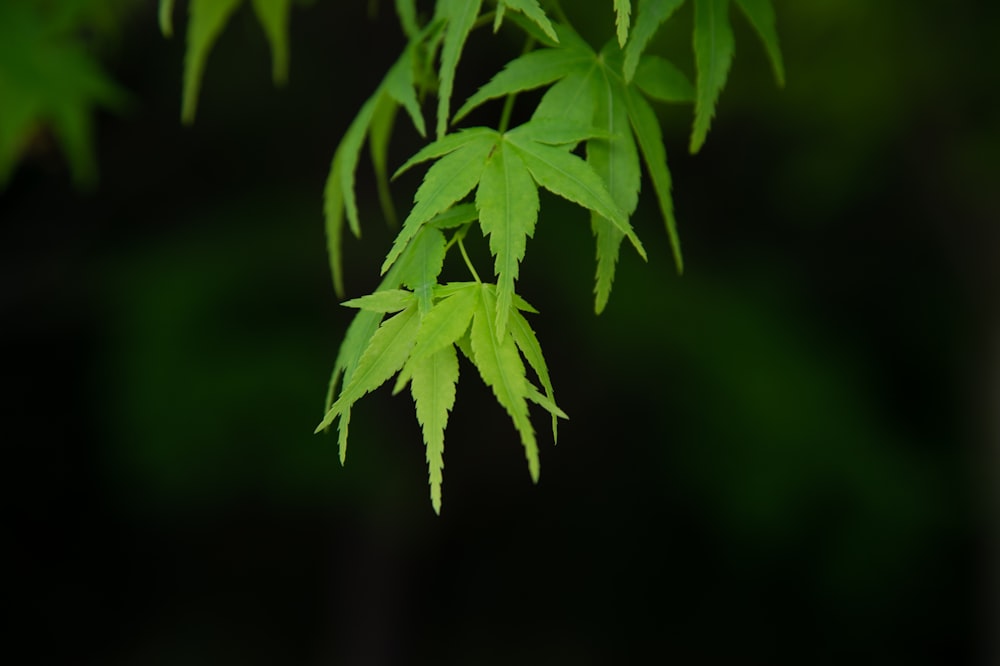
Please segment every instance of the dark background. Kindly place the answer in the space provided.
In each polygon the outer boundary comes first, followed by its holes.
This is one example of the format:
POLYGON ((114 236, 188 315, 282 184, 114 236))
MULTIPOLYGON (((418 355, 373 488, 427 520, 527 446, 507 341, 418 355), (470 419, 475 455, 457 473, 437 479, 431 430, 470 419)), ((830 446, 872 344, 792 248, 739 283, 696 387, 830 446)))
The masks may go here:
MULTIPOLYGON (((662 107, 687 271, 677 278, 650 187, 633 221, 650 253, 648 265, 625 248, 609 309, 592 315, 593 247, 585 212, 547 197, 518 289, 542 311, 533 319, 552 371, 559 403, 570 415, 553 447, 541 413, 542 481, 531 484, 515 430, 467 363, 448 432, 442 515, 430 509, 420 434, 409 398, 380 391, 357 405, 346 467, 339 467, 334 438, 314 435, 330 370, 350 313, 333 296, 325 253, 321 192, 338 138, 402 45, 388 1, 372 19, 361 1, 297 7, 292 18, 292 66, 287 87, 271 86, 268 44, 248 7, 238 13, 210 58, 196 125, 179 124, 183 40, 161 38, 152 2, 132 10, 104 63, 134 99, 129 113, 98 117, 99 186, 89 194, 74 188, 57 148, 28 155, 0 197, 0 238, 5 466, 11 523, 8 607, 16 618, 6 648, 15 664, 606 664, 645 661, 687 664, 997 664, 996 488, 1000 446, 1000 90, 996 3, 777 2, 788 84, 776 89, 761 45, 734 8, 737 56, 706 146, 697 157, 686 154, 690 107, 662 107)), ((368 161, 358 171, 364 240, 347 240, 349 295, 367 293, 394 232, 382 221, 368 161)), ((457 73, 459 101, 521 48, 516 33, 475 34, 457 73)), ((592 44, 611 37, 611 3, 563 3, 592 44)), ((691 73, 689 6, 654 45, 691 73)), ((400 123, 391 164, 398 164, 420 144, 412 129, 400 123)), ((403 209, 417 181, 403 181, 394 193, 403 209)))

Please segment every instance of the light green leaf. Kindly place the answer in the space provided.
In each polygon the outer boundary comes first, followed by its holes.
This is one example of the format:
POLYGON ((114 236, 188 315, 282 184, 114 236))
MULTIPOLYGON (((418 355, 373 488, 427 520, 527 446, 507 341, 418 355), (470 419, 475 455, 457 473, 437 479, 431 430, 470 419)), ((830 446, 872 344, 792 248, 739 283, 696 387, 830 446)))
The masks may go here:
POLYGON ((598 92, 596 84, 598 69, 593 63, 596 54, 590 54, 590 64, 582 67, 580 71, 574 71, 550 87, 543 96, 532 116, 532 123, 543 121, 550 122, 565 122, 573 126, 591 126, 598 92))
POLYGON ((655 113, 647 101, 635 90, 625 89, 625 98, 632 127, 655 191, 670 241, 678 273, 683 273, 683 261, 678 233, 676 227, 671 190, 672 182, 667 162, 667 157, 658 120, 655 113))
POLYGON ((424 223, 465 197, 477 184, 489 153, 496 146, 496 136, 494 132, 492 136, 485 135, 445 155, 430 167, 415 195, 415 203, 382 266, 383 274, 394 263, 404 248, 424 223))
POLYGON ((346 301, 341 304, 346 307, 350 307, 372 312, 385 313, 391 313, 401 311, 412 305, 417 301, 414 292, 397 289, 390 289, 375 292, 364 296, 346 301))
POLYGON ((467 331, 479 298, 479 285, 475 283, 462 283, 459 289, 440 299, 423 318, 411 359, 418 359, 435 353, 441 349, 454 343, 467 331))
POLYGON ((610 138, 609 134, 602 128, 589 123, 577 123, 565 117, 563 119, 549 118, 534 119, 511 130, 507 134, 516 137, 520 140, 530 140, 543 144, 575 147, 579 142, 593 138, 610 138))
POLYGON ((498 0, 494 15, 493 30, 494 34, 497 33, 502 25, 503 19, 505 14, 506 6, 503 0, 498 0))
POLYGON ((411 393, 414 400, 417 418, 421 426, 426 450, 426 458, 428 465, 431 501, 435 513, 439 514, 441 507, 441 489, 443 474, 444 431, 447 425, 449 413, 454 406, 459 370, 457 355, 454 347, 449 345, 418 360, 412 360, 408 365, 411 382, 411 393))
MULTIPOLYGON (((554 391, 547 366, 539 343, 535 334, 526 318, 513 308, 510 314, 509 328, 516 344, 543 386, 547 398, 550 404, 555 407, 554 391)), ((546 407, 552 415, 552 423, 553 441, 557 443, 557 417, 568 418, 561 410, 555 411, 546 407)), ((541 403, 529 396, 537 405, 541 403)))
POLYGON ((233 13, 243 0, 191 0, 189 20, 182 101, 182 121, 186 124, 193 123, 196 113, 199 91, 209 53, 233 13))
POLYGON ((642 92, 654 99, 669 103, 685 103, 695 101, 695 89, 685 74, 670 62, 658 56, 647 55, 642 58, 635 74, 634 83, 642 92))
MULTIPOLYGON (((599 79, 600 91, 594 122, 608 138, 588 140, 587 145, 587 162, 601 178, 616 205, 627 215, 631 215, 637 205, 641 179, 638 154, 629 124, 628 114, 620 80, 614 79, 608 70, 604 69, 599 79)), ((595 291, 595 310, 599 315, 606 305, 611 291, 623 233, 610 221, 594 211, 591 219, 592 227, 597 239, 597 267, 595 291)))
POLYGON ((499 136, 496 131, 485 127, 474 127, 457 131, 427 145, 406 161, 393 175, 393 180, 413 166, 425 161, 443 156, 469 144, 487 137, 494 139, 499 136))
POLYGON ((553 26, 544 11, 536 0, 501 0, 498 4, 498 15, 503 6, 522 13, 532 21, 552 40, 558 43, 559 39, 553 26))
POLYGON ((447 131, 450 102, 457 65, 464 45, 481 8, 481 0, 439 0, 439 6, 443 7, 447 21, 441 55, 440 74, 440 84, 438 92, 437 139, 441 139, 447 131))
POLYGON ((377 102, 368 127, 368 142, 370 156, 375 174, 380 205, 387 222, 392 226, 398 225, 398 220, 389 184, 388 167, 388 149, 397 116, 398 104, 389 95, 383 94, 378 96, 377 102))
POLYGON ((455 205, 446 211, 435 216, 427 224, 438 229, 448 229, 458 227, 476 220, 479 217, 474 203, 455 205))
POLYGON ((550 399, 539 391, 535 386, 528 382, 527 387, 526 399, 542 407, 551 414, 553 418, 554 423, 560 418, 568 420, 569 416, 550 399))
POLYGON ((384 82, 385 90, 392 99, 405 108, 414 126, 422 137, 426 136, 426 128, 415 87, 415 71, 416 53, 422 41, 422 37, 411 41, 399 59, 390 69, 386 75, 384 82))
POLYGON ((629 41, 624 50, 625 57, 623 70, 626 82, 630 82, 634 75, 641 56, 659 27, 683 4, 684 0, 640 0, 635 24, 629 41))
POLYGON ((516 148, 535 181, 553 193, 593 211, 610 220, 630 241, 640 255, 645 259, 646 254, 641 242, 633 231, 626 214, 617 206, 598 175, 589 165, 577 156, 554 147, 528 141, 519 141, 508 132, 508 143, 516 148))
POLYGON ((529 417, 526 399, 528 388, 524 366, 515 344, 509 332, 498 340, 495 335, 496 327, 495 319, 496 301, 490 286, 483 284, 480 289, 480 298, 473 317, 470 335, 472 358, 483 380, 492 390, 498 402, 507 411, 520 435, 532 480, 538 482, 540 466, 537 442, 529 417))
POLYGON ((287 81, 289 66, 289 24, 291 4, 291 0, 251 0, 256 14, 264 30, 270 44, 272 55, 272 76, 275 84, 282 84, 287 81))
MULTIPOLYGON (((420 322, 416 307, 411 306, 381 323, 378 329, 371 338, 354 371, 337 400, 331 406, 315 431, 318 432, 326 428, 341 414, 366 394, 376 389, 402 368, 412 348, 420 322)), ((341 462, 346 458, 346 441, 344 441, 340 453, 341 462)))
POLYGON ((771 0, 735 0, 753 26, 764 44, 773 68, 776 80, 779 86, 783 86, 785 82, 785 71, 781 51, 779 45, 776 27, 776 18, 771 0))
POLYGON ((456 123, 486 101, 549 84, 581 68, 587 68, 594 58, 594 52, 577 48, 558 47, 532 51, 510 62, 488 82, 469 98, 457 112, 454 119, 456 123))
POLYGON ((699 151, 705 140, 715 112, 715 107, 722 89, 725 85, 734 52, 734 39, 728 17, 728 8, 729 0, 694 0, 694 47, 697 72, 697 87, 694 124, 690 144, 690 151, 693 155, 699 151))
POLYGON ((433 291, 437 283, 437 278, 442 269, 446 251, 444 234, 436 228, 424 226, 409 245, 406 253, 400 260, 400 281, 413 291, 418 301, 420 314, 426 314, 431 308, 433 291))
POLYGON ((406 37, 412 39, 419 31, 419 26, 417 22, 417 17, 416 0, 395 0, 395 7, 401 26, 406 37))
POLYGON ((497 290, 496 335, 499 340, 504 337, 508 313, 511 309, 515 282, 519 274, 519 263, 524 257, 527 237, 533 236, 538 215, 539 203, 537 188, 531 176, 517 152, 505 148, 506 142, 500 142, 484 169, 476 195, 476 203, 479 214, 480 225, 484 236, 489 236, 490 251, 495 258, 494 273, 497 277, 497 290))
POLYGON ((174 0, 160 0, 158 16, 161 33, 166 37, 172 37, 173 31, 172 16, 173 12, 174 0))
POLYGON ((631 16, 631 0, 614 0, 614 6, 616 14, 616 31, 618 43, 620 48, 625 47, 629 32, 631 16))

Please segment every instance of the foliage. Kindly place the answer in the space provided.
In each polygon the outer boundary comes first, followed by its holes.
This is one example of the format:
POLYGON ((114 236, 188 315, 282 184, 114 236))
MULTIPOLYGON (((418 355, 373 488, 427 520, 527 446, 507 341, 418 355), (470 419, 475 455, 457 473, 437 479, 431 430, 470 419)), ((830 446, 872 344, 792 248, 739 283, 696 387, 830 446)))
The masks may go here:
MULTIPOLYGON (((346 131, 334 154, 325 191, 326 228, 333 281, 339 296, 345 293, 341 252, 343 226, 361 235, 354 179, 365 140, 369 141, 385 217, 396 219, 389 190, 388 147, 398 109, 402 106, 419 135, 427 136, 421 101, 432 92, 437 98, 433 140, 404 163, 392 177, 430 162, 382 268, 383 280, 375 292, 343 303, 359 310, 348 328, 336 360, 319 432, 338 424, 340 459, 345 459, 352 406, 396 375, 394 394, 409 386, 425 442, 433 509, 440 512, 445 428, 455 400, 460 355, 468 359, 510 417, 524 447, 531 478, 537 482, 540 468, 538 445, 528 406, 530 402, 550 413, 555 441, 558 420, 567 416, 558 406, 539 342, 526 316, 535 312, 516 291, 520 265, 540 217, 539 186, 586 209, 596 242, 595 310, 599 313, 607 306, 623 239, 645 259, 645 250, 628 220, 637 206, 644 164, 659 205, 679 273, 683 266, 672 197, 672 182, 654 102, 695 104, 690 150, 696 153, 704 143, 733 58, 734 42, 729 16, 731 0, 694 0, 693 44, 696 72, 694 84, 674 63, 645 51, 656 33, 685 0, 639 0, 634 13, 631 0, 612 0, 615 19, 610 40, 596 51, 576 32, 557 1, 517 0, 436 0, 431 16, 421 15, 415 0, 396 0, 395 8, 408 43, 346 131), (509 62, 452 114, 455 74, 471 32, 491 25, 495 33, 506 25, 527 35, 524 53, 509 62), (482 282, 463 242, 476 225, 490 246, 495 283, 482 282), (529 121, 509 129, 514 98, 523 91, 546 88, 529 121), (474 108, 504 97, 496 127, 456 127, 474 108), (445 256, 457 247, 473 280, 455 282, 442 279, 445 256)), ((194 117, 199 85, 209 50, 241 0, 191 0, 182 117, 189 123, 194 117)), ((289 0, 251 0, 272 45, 275 81, 281 82, 287 73, 289 0)), ((771 0, 733 0, 762 39, 779 85, 785 80, 771 0)), ((161 29, 170 35, 173 0, 161 0, 161 29)))

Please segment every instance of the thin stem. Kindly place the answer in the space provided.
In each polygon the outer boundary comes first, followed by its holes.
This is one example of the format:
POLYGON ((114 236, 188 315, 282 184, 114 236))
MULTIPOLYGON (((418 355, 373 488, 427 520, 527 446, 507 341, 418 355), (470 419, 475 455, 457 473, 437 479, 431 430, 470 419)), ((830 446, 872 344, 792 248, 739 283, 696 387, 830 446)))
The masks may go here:
POLYGON ((465 249, 463 240, 459 239, 458 244, 461 254, 465 262, 473 277, 477 283, 481 284, 481 280, 472 263, 465 249))

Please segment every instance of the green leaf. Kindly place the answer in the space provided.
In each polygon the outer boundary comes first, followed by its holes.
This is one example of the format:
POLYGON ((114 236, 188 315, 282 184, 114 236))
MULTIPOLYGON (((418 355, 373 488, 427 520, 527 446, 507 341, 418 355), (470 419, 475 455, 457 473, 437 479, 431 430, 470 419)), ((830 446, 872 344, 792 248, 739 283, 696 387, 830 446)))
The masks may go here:
MULTIPOLYGON (((637 206, 641 180, 638 154, 629 124, 629 118, 620 81, 612 79, 608 70, 603 70, 599 81, 601 87, 594 122, 605 134, 607 138, 588 140, 587 145, 587 162, 601 178, 615 204, 627 215, 631 215, 637 206)), ((597 269, 595 291, 595 309, 598 314, 605 308, 611 291, 623 233, 607 218, 595 212, 592 215, 592 227, 597 239, 597 269)))
POLYGON ((479 217, 474 203, 455 205, 446 211, 435 216, 427 224, 438 229, 446 229, 458 227, 474 221, 479 217))
POLYGON ((785 80, 785 71, 781 51, 779 46, 776 25, 776 18, 771 0, 735 0, 755 29, 762 41, 772 64, 776 80, 779 86, 784 86, 785 80))
MULTIPOLYGON (((420 322, 416 307, 411 306, 381 323, 369 342, 359 361, 355 370, 338 398, 329 409, 316 430, 318 432, 326 428, 341 414, 347 410, 360 398, 379 387, 402 368, 412 348, 420 322)), ((346 440, 339 451, 342 463, 346 456, 346 440)))
POLYGON ((532 51, 506 64, 504 68, 494 76, 465 102, 455 115, 454 121, 458 122, 474 109, 489 100, 532 89, 551 83, 582 67, 586 67, 593 62, 594 55, 592 51, 568 47, 560 47, 532 51))
POLYGON ((166 37, 171 37, 173 33, 172 16, 173 12, 174 0, 160 0, 158 16, 161 33, 166 37))
POLYGON ((538 215, 539 203, 537 188, 531 176, 517 152, 505 148, 505 142, 500 142, 484 169, 476 195, 476 203, 479 214, 480 225, 484 236, 489 236, 490 251, 495 258, 494 273, 497 277, 497 289, 496 336, 501 339, 505 332, 508 313, 511 309, 515 282, 519 274, 519 263, 524 257, 527 237, 533 236, 538 215))
POLYGON ((431 501, 435 513, 440 514, 443 471, 444 433, 450 412, 454 405, 459 371, 457 355, 454 346, 448 345, 435 353, 409 363, 409 373, 411 377, 411 393, 414 400, 417 418, 421 426, 426 450, 426 459, 428 464, 431 501))
POLYGON ((631 16, 631 0, 614 0, 614 6, 616 14, 616 31, 618 43, 620 48, 624 48, 628 38, 631 16))
POLYGON ((728 0, 694 0, 694 47, 697 72, 697 90, 694 125, 690 143, 690 153, 697 153, 705 141, 720 93, 726 82, 734 51, 734 39, 728 17, 728 0))
POLYGON ((635 74, 634 83, 641 91, 651 98, 668 103, 686 103, 695 101, 695 89, 685 74, 670 62, 658 56, 646 55, 641 60, 635 74))
POLYGON ((424 226, 409 245, 407 254, 400 260, 400 281, 412 290, 416 296, 421 314, 426 314, 431 308, 434 287, 437 285, 437 278, 442 269, 446 251, 444 234, 436 228, 424 226))
POLYGON ((528 18, 532 21, 553 41, 558 43, 559 39, 553 26, 544 11, 536 0, 501 0, 498 4, 498 15, 500 14, 503 7, 523 13, 528 18))
POLYGON ((641 56, 659 27, 683 4, 684 0, 640 0, 637 17, 630 39, 624 50, 624 63, 623 70, 626 82, 630 82, 635 74, 641 56))
POLYGON ((537 483, 540 470, 539 454, 535 434, 530 422, 526 398, 528 390, 524 366, 515 344, 509 332, 499 339, 495 336, 496 326, 495 319, 496 301, 489 284, 480 286, 480 298, 473 317, 470 335, 472 358, 483 380, 492 390, 497 400, 511 418, 521 438, 532 480, 537 483))
MULTIPOLYGON (((543 405, 552 415, 552 423, 553 441, 557 443, 557 418, 569 418, 555 406, 554 391, 547 366, 539 342, 527 319, 514 308, 510 314, 509 328, 516 345, 520 350, 524 357, 539 379, 545 391, 545 395, 554 410, 547 405, 543 405)), ((541 403, 529 396, 537 405, 541 403)))
POLYGON ((479 285, 475 283, 462 283, 457 290, 440 299, 423 318, 411 359, 419 359, 435 353, 445 347, 452 345, 467 331, 479 298, 479 285))
POLYGON ((655 113, 647 101, 636 91, 627 88, 625 98, 632 127, 655 191, 670 241, 678 273, 683 273, 683 261, 673 208, 671 189, 672 181, 667 162, 667 157, 658 120, 655 113))
POLYGON ((575 126, 591 126, 598 93, 597 82, 598 67, 588 66, 582 71, 574 71, 548 89, 543 96, 532 116, 532 123, 543 120, 558 122, 562 121, 575 126))
POLYGON ((269 41, 272 54, 272 77, 275 83, 280 85, 287 81, 289 66, 289 22, 291 6, 291 0, 252 0, 252 5, 269 41))
POLYGON ((393 175, 393 180, 417 164, 443 156, 469 144, 487 137, 494 141, 498 135, 495 130, 483 127, 474 127, 457 131, 427 145, 406 161, 393 175))
POLYGON ((397 312, 406 309, 416 302, 415 294, 410 291, 394 289, 378 291, 371 294, 343 302, 341 305, 372 312, 385 313, 397 312))
POLYGON ((415 87, 415 71, 418 46, 422 43, 422 36, 411 41, 401 56, 386 74, 384 81, 384 88, 387 94, 406 110, 421 137, 426 137, 426 128, 415 87))
POLYGON ((518 139, 512 131, 507 134, 508 143, 516 148, 532 176, 539 184, 555 194, 589 209, 610 220, 630 241, 640 255, 645 259, 646 254, 641 242, 632 229, 627 216, 615 203, 597 173, 579 157, 555 147, 518 139))
POLYGON ((429 168, 415 195, 415 203, 380 270, 384 273, 396 260, 402 251, 424 223, 465 197, 477 184, 490 151, 496 146, 497 136, 495 132, 480 137, 445 155, 429 168))
POLYGON ((379 95, 368 129, 368 136, 369 152, 375 174, 379 200, 382 212, 390 226, 398 226, 398 219, 389 184, 388 167, 388 149, 398 111, 398 104, 388 95, 379 95))
POLYGON ((196 113, 199 91, 208 55, 231 16, 243 0, 190 0, 190 19, 189 19, 182 102, 182 121, 186 124, 193 123, 196 113))
POLYGON ((482 0, 439 0, 438 6, 443 8, 447 21, 441 55, 440 74, 440 85, 438 93, 437 138, 442 138, 447 131, 450 102, 454 83, 454 78, 461 52, 480 10, 482 0))
POLYGON ((419 26, 417 22, 417 17, 416 0, 395 0, 395 8, 403 31, 406 36, 411 39, 419 32, 419 26))

